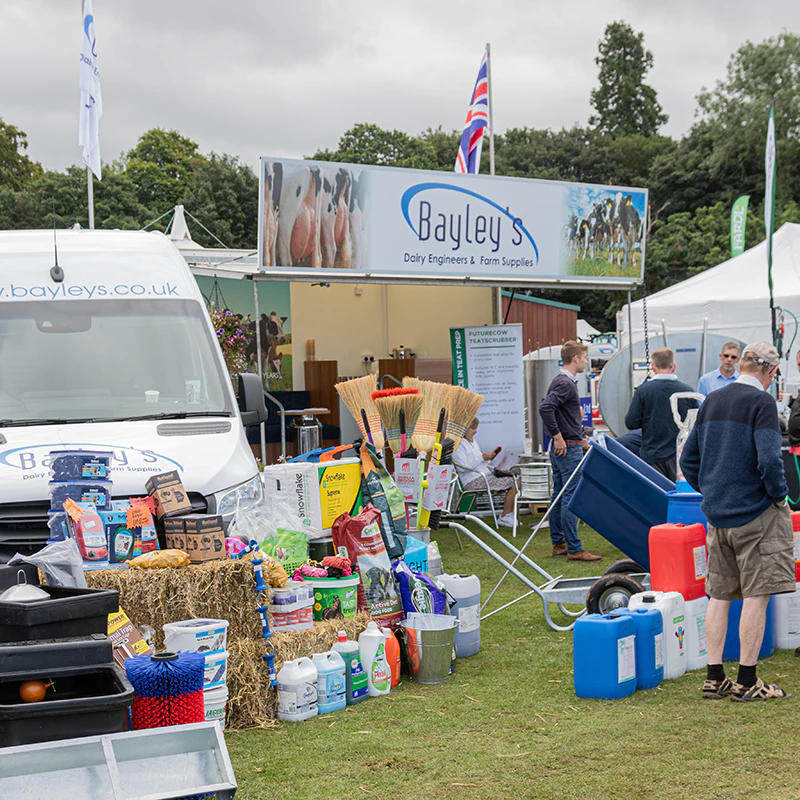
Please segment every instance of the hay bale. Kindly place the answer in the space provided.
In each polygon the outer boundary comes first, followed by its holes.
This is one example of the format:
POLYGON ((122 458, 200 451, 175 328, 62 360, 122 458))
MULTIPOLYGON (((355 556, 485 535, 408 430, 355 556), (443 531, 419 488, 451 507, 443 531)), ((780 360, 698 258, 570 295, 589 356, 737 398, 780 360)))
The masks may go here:
POLYGON ((148 625, 154 629, 157 649, 164 649, 163 624, 197 617, 229 620, 227 647, 229 654, 227 683, 229 692, 227 711, 227 728, 232 730, 256 727, 274 727, 277 715, 277 692, 269 687, 266 663, 263 657, 269 647, 276 655, 276 670, 286 661, 328 650, 336 641, 338 631, 344 629, 352 640, 365 629, 371 617, 362 611, 353 619, 316 622, 312 629, 276 633, 266 645, 261 636, 260 618, 256 611, 255 578, 250 561, 227 559, 180 568, 104 570, 86 572, 87 585, 93 587, 119 590, 120 604, 137 627, 148 625))

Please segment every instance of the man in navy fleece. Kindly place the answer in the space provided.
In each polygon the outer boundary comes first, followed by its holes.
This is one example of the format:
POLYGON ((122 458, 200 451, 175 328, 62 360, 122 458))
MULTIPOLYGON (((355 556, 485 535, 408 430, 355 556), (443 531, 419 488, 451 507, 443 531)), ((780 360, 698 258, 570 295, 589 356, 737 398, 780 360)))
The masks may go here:
MULTIPOLYGON (((582 424, 583 417, 577 387, 577 374, 584 371, 586 367, 588 347, 575 341, 567 341, 561 348, 562 370, 551 382, 546 396, 541 402, 539 410, 547 434, 552 440, 551 460, 553 472, 553 497, 557 497, 580 463, 588 444, 582 424)), ((585 550, 577 533, 578 519, 567 507, 576 487, 577 479, 569 483, 560 499, 554 504, 549 517, 553 557, 565 557, 572 561, 598 561, 603 558, 585 550)))
POLYGON ((781 455, 781 435, 776 404, 767 391, 779 367, 779 353, 773 345, 758 341, 743 348, 738 380, 709 394, 700 409, 697 420, 682 452, 681 467, 688 484, 703 494, 702 508, 708 521, 708 572, 705 586, 710 598, 706 619, 708 662, 707 678, 702 687, 702 697, 717 699, 727 696, 740 701, 788 698, 785 691, 756 677, 756 664, 764 633, 766 608, 771 594, 795 592, 792 525, 787 500, 787 487, 781 455), (730 601, 743 598, 739 635, 741 651, 737 682, 733 682, 725 676, 722 663, 730 601))

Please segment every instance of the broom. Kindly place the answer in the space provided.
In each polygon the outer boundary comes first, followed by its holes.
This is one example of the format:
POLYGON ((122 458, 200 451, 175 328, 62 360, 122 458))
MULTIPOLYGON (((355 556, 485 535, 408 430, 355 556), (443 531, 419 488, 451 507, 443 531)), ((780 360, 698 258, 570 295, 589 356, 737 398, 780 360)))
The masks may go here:
POLYGON ((406 438, 410 431, 412 435, 422 406, 423 400, 417 388, 395 388, 372 392, 372 398, 377 408, 386 431, 387 442, 393 454, 397 455, 406 449, 406 438))
POLYGON ((422 406, 413 432, 412 441, 412 446, 422 454, 426 454, 430 452, 435 442, 437 424, 441 409, 446 406, 446 397, 450 387, 446 384, 406 377, 403 380, 404 387, 417 388, 423 399, 422 406))
POLYGON ((478 411, 484 400, 483 396, 479 395, 459 386, 450 386, 446 402, 449 414, 445 435, 454 441, 454 450, 458 448, 470 424, 475 418, 478 411))
MULTIPOLYGON (((445 438, 441 443, 441 452, 438 463, 443 466, 452 464, 454 451, 455 449, 453 440, 449 438, 445 438)), ((438 530, 441 524, 442 510, 435 510, 430 512, 430 514, 427 527, 431 530, 438 530)))
POLYGON ((364 438, 374 445, 377 452, 383 451, 385 440, 378 411, 371 396, 377 387, 376 377, 370 375, 335 384, 335 389, 349 410, 359 427, 364 438))
MULTIPOLYGON (((443 450, 441 443, 441 439, 445 424, 446 409, 443 407, 440 411, 436 429, 435 440, 431 450, 430 466, 437 466, 443 450)), ((429 487, 430 481, 430 468, 427 475, 423 481, 421 468, 421 486, 420 499, 417 514, 417 530, 428 528, 431 512, 422 506, 422 501, 424 494, 423 490, 429 487)), ((424 462, 421 458, 421 463, 424 467, 424 462)))
POLYGON ((136 730, 187 724, 205 721, 204 686, 205 656, 201 653, 191 652, 171 653, 167 652, 154 655, 140 655, 125 660, 125 668, 127 676, 135 691, 132 709, 132 728, 136 730))

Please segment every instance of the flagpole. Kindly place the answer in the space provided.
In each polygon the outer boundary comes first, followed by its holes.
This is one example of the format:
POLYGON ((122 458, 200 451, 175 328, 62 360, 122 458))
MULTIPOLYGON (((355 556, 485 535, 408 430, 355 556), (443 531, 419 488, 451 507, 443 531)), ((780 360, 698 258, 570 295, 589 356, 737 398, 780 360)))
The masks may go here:
POLYGON ((93 175, 90 167, 87 168, 88 205, 89 223, 89 229, 94 231, 95 227, 93 197, 93 175))
POLYGON ((488 102, 489 143, 490 154, 490 175, 495 176, 494 132, 494 125, 492 99, 492 80, 491 57, 491 46, 489 42, 486 44, 487 64, 488 102))
POLYGON ((778 345, 776 318, 774 302, 774 288, 772 270, 772 242, 774 223, 776 188, 776 142, 774 120, 774 104, 771 104, 767 138, 765 165, 766 178, 765 195, 765 221, 767 244, 768 278, 770 312, 773 344, 778 345))

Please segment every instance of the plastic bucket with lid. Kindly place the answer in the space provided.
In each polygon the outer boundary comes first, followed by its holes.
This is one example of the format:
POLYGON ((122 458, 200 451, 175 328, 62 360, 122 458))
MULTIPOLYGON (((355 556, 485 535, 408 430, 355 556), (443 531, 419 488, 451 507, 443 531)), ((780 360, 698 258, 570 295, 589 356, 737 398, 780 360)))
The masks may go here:
POLYGON ((307 579, 306 582, 312 586, 314 591, 314 603, 313 607, 314 617, 316 621, 340 618, 351 618, 356 615, 358 587, 360 579, 359 575, 355 574, 351 577, 343 578, 319 578, 307 579))
POLYGON ((204 690, 205 722, 218 722, 224 729, 225 721, 225 708, 229 696, 227 686, 224 685, 213 688, 204 690))
POLYGON ((167 650, 175 652, 180 651, 197 651, 205 654, 220 653, 226 651, 228 621, 220 619, 193 619, 164 624, 163 628, 165 636, 165 646, 167 650))
POLYGON ((452 663, 456 630, 458 619, 451 616, 422 613, 411 613, 401 624, 405 631, 405 638, 412 681, 428 685, 440 684, 448 680, 452 663))

